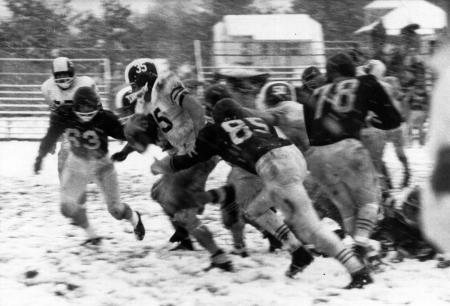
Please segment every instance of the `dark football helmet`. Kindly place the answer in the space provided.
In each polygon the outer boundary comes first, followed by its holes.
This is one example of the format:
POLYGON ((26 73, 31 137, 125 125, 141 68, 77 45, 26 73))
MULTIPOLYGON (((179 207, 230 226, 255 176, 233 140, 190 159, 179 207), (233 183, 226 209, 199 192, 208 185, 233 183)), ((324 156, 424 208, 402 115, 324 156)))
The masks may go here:
POLYGON ((84 86, 86 87, 81 87, 77 89, 74 95, 73 102, 74 100, 73 110, 76 115, 81 122, 88 122, 94 118, 95 116, 102 108, 100 97, 96 91, 91 87, 84 86))
POLYGON ((52 71, 55 82, 57 86, 64 90, 70 88, 74 82, 75 76, 75 72, 73 62, 69 58, 65 57, 58 57, 53 60, 52 67, 52 71))
POLYGON ((142 89, 145 85, 150 91, 153 86, 158 76, 157 69, 155 63, 152 59, 148 58, 140 58, 134 60, 128 64, 125 70, 125 77, 126 83, 130 84, 134 92, 142 89))
POLYGON ((351 77, 355 77, 356 73, 356 69, 355 65, 353 61, 349 55, 345 53, 339 53, 332 56, 327 60, 326 67, 327 77, 332 80, 336 77, 339 76, 351 77))

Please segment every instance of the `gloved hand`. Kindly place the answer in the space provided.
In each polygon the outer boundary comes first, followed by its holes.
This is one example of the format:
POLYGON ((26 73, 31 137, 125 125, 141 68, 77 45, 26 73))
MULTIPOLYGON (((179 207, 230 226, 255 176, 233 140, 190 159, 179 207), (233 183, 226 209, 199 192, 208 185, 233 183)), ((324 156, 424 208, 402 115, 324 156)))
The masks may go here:
POLYGON ((128 153, 123 151, 119 151, 111 155, 111 160, 115 162, 121 162, 125 160, 127 158, 128 154, 128 153))
POLYGON ((40 170, 41 172, 42 164, 42 160, 43 158, 41 156, 37 156, 35 160, 34 167, 34 172, 35 174, 39 174, 40 170))

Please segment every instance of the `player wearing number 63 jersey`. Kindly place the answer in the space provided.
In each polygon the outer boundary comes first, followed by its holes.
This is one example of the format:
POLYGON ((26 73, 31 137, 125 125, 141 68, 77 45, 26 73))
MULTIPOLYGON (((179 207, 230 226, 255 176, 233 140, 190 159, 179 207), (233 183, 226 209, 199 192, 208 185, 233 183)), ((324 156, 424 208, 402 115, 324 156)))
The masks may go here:
MULTIPOLYGON (((78 88, 86 86, 92 88, 97 92, 97 88, 94 80, 87 76, 76 76, 75 69, 73 62, 68 57, 58 57, 53 60, 52 65, 52 76, 43 83, 41 87, 41 91, 47 104, 48 104, 51 112, 55 111, 62 105, 73 105, 73 97, 75 92, 78 88)), ((58 155, 58 173, 60 177, 61 175, 63 167, 68 155, 69 149, 69 144, 67 140, 63 138, 58 155)), ((85 200, 83 195, 81 202, 85 200)))
POLYGON ((330 58, 327 63, 327 77, 333 82, 316 89, 309 101, 305 103, 305 121, 311 147, 305 154, 309 169, 314 176, 338 207, 341 214, 346 231, 353 236, 356 243, 355 249, 362 258, 366 257, 369 237, 376 223, 381 195, 378 177, 369 153, 359 140, 361 131, 367 120, 375 127, 386 130, 398 127, 401 120, 400 116, 387 93, 372 75, 366 75, 355 78, 355 67, 351 59, 345 54, 340 53, 330 58), (366 119, 370 110, 376 116, 366 119))
POLYGON ((94 230, 90 225, 87 218, 85 206, 80 204, 78 200, 85 190, 88 181, 95 180, 104 195, 110 214, 118 220, 127 219, 133 226, 137 239, 142 240, 145 234, 145 230, 138 212, 134 211, 126 204, 120 202, 117 175, 112 162, 108 156, 108 136, 123 140, 125 139, 122 125, 118 119, 112 112, 102 109, 100 98, 92 87, 81 87, 74 93, 74 105, 62 105, 51 114, 50 125, 45 136, 41 142, 35 164, 35 173, 40 172, 42 160, 63 133, 67 131, 67 138, 70 143, 70 151, 61 178, 60 202, 62 215, 72 219, 73 223, 86 230, 88 237, 88 242, 97 243, 99 239, 94 230))
MULTIPOLYGON (((188 168, 199 162, 207 160, 214 156, 218 155, 231 164, 241 167, 250 172, 257 175, 262 179, 264 186, 261 191, 247 206, 245 212, 248 217, 256 221, 260 217, 274 204, 280 208, 285 218, 285 222, 299 240, 314 244, 318 249, 338 259, 352 275, 352 281, 348 288, 361 287, 366 283, 371 282, 371 278, 363 265, 353 254, 351 250, 347 249, 336 235, 322 225, 302 184, 307 172, 306 163, 301 153, 289 140, 278 137, 273 127, 260 118, 249 116, 248 112, 232 99, 222 99, 215 107, 213 112, 214 124, 207 125, 200 131, 196 146, 196 153, 189 155, 169 156, 162 160, 153 162, 152 169, 153 173, 169 173, 188 168)), ((313 259, 306 250, 302 253, 305 258, 305 265, 313 259)))

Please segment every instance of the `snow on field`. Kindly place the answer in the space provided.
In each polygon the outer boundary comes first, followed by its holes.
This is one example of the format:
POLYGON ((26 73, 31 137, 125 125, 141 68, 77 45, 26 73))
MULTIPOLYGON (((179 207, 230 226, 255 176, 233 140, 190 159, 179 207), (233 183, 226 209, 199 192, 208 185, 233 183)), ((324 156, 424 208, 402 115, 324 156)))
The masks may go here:
MULTIPOLYGON (((91 221, 106 238, 101 246, 92 248, 79 246, 84 237, 83 232, 71 225, 59 214, 58 199, 58 181, 56 173, 56 154, 45 158, 43 172, 38 176, 32 174, 32 166, 38 146, 38 142, 1 142, 0 147, 0 306, 25 305, 100 305, 111 306, 128 305, 164 306, 211 305, 347 305, 450 305, 450 270, 437 270, 435 261, 420 262, 408 259, 398 264, 390 264, 385 271, 374 275, 375 283, 361 290, 342 290, 350 279, 343 268, 331 258, 317 258, 312 265, 294 279, 285 278, 284 272, 289 263, 289 256, 284 252, 273 254, 267 253, 268 243, 252 228, 247 226, 247 241, 251 256, 247 258, 233 257, 236 272, 229 273, 216 270, 202 271, 209 263, 208 254, 197 245, 194 252, 169 252, 172 229, 158 205, 149 199, 150 186, 155 179, 148 171, 152 155, 161 156, 161 152, 155 149, 145 155, 132 154, 127 161, 117 165, 123 200, 142 212, 147 231, 145 239, 139 243, 134 238, 130 224, 112 219, 106 210, 95 185, 88 186, 88 211, 91 221)), ((222 226, 217 208, 209 206, 201 218, 214 233, 225 250, 231 250, 231 236, 222 226)), ((421 183, 431 166, 424 149, 413 147, 407 150, 414 170, 413 183, 421 183)), ((222 185, 229 167, 222 162, 212 174, 208 183, 209 187, 222 185)), ((400 167, 390 146, 385 157, 397 185, 401 181, 400 167)), ((119 143, 112 143, 112 153, 120 147, 119 143)))

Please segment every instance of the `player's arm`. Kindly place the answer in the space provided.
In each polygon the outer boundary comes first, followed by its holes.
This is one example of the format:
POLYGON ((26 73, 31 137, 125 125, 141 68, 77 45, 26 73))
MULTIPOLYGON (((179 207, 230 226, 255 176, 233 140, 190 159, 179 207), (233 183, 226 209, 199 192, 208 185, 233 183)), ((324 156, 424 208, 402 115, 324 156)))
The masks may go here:
POLYGON ((167 156, 161 160, 155 160, 151 167, 152 174, 174 173, 184 169, 188 169, 198 163, 209 160, 209 159, 218 154, 216 147, 213 140, 207 135, 215 128, 212 126, 207 126, 201 130, 196 142, 197 151, 189 155, 181 155, 167 156))
POLYGON ((370 86, 371 96, 372 97, 369 109, 375 113, 377 117, 371 119, 371 125, 379 129, 388 130, 396 128, 400 126, 401 122, 401 116, 400 114, 394 105, 390 97, 381 84, 373 79, 370 86))
POLYGON ((107 123, 106 131, 108 136, 112 137, 119 140, 126 140, 125 134, 124 132, 124 128, 118 117, 113 113, 109 111, 105 111, 106 115, 107 123))
POLYGON ((34 167, 34 171, 37 175, 41 169, 42 160, 48 153, 52 151, 58 140, 60 136, 64 133, 65 129, 64 123, 61 119, 58 114, 52 114, 50 120, 50 125, 47 130, 46 134, 40 143, 38 154, 35 161, 34 167))

